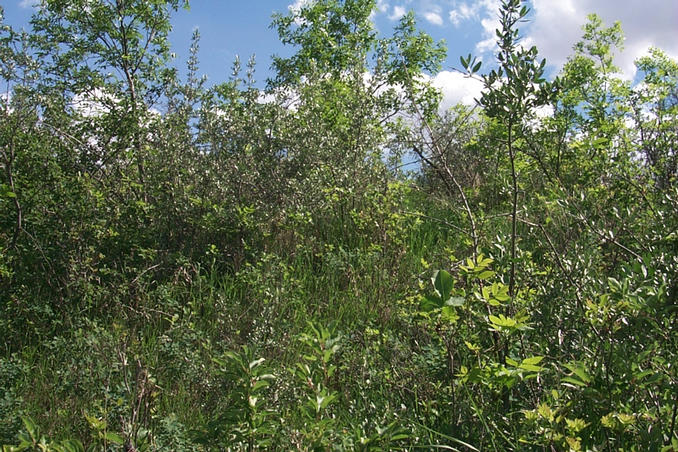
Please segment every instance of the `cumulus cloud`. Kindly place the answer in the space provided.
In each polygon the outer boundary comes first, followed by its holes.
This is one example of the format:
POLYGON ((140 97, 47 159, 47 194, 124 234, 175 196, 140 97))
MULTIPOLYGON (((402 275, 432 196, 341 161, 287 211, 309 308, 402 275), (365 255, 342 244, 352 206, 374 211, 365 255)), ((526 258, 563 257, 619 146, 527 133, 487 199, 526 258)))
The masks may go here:
POLYGON ((472 106, 475 105, 475 99, 480 98, 483 86, 481 82, 475 79, 466 76, 458 72, 448 71, 441 71, 431 79, 431 84, 440 90, 443 97, 440 107, 441 111, 446 111, 451 107, 459 103, 472 106))
MULTIPOLYGON (((560 69, 573 52, 573 46, 582 36, 582 27, 587 21, 587 14, 597 13, 608 27, 620 20, 626 37, 624 51, 616 55, 616 63, 622 71, 624 79, 632 79, 635 74, 634 60, 646 54, 650 46, 659 47, 673 58, 678 58, 678 41, 676 32, 678 24, 678 0, 645 0, 640 8, 636 0, 621 0, 613 2, 602 2, 598 0, 531 0, 532 12, 528 18, 530 23, 522 25, 522 33, 525 38, 524 46, 536 45, 541 53, 555 69, 560 69)), ((451 1, 435 0, 440 5, 446 3, 451 4, 448 14, 449 21, 455 28, 465 23, 475 23, 480 25, 480 38, 475 47, 475 51, 486 58, 496 51, 496 40, 495 29, 499 28, 498 13, 501 0, 455 0, 451 1)), ((432 1, 418 0, 421 8, 430 7, 432 1)))
POLYGON ((676 33, 678 29, 678 2, 662 0, 644 0, 641 8, 634 0, 622 0, 614 2, 602 2, 594 0, 563 0, 556 2, 545 0, 533 0, 532 24, 529 29, 529 41, 539 48, 541 54, 552 64, 559 68, 566 62, 568 56, 573 53, 572 48, 573 44, 580 40, 582 35, 582 27, 587 21, 587 14, 597 13, 608 27, 620 20, 626 38, 623 52, 616 55, 616 63, 622 71, 624 79, 632 79, 635 74, 634 60, 646 54, 650 46, 660 47, 673 58, 678 58, 678 41, 676 33))
POLYGON ((470 6, 467 2, 462 2, 453 9, 449 11, 449 18, 452 23, 455 27, 459 26, 462 22, 467 21, 476 17, 477 17, 479 4, 475 3, 470 6))
POLYGON ((477 3, 476 8, 478 8, 474 11, 475 17, 479 17, 482 32, 482 38, 476 45, 476 51, 482 54, 494 52, 496 49, 496 37, 495 30, 500 27, 498 12, 500 5, 500 0, 482 0, 477 3))
POLYGON ((429 22, 432 24, 437 25, 439 26, 443 24, 443 20, 439 13, 431 11, 424 13, 424 18, 429 22))
MULTIPOLYGON (((634 60, 645 54, 650 46, 659 47, 674 59, 678 59, 678 0, 644 0, 640 6, 637 0, 602 1, 597 0, 529 0, 528 5, 533 9, 526 24, 522 24, 521 30, 526 46, 536 45, 541 54, 558 71, 573 52, 572 46, 582 37, 582 26, 586 23, 588 14, 597 12, 608 27, 620 20, 626 36, 624 51, 617 55, 616 62, 626 79, 632 79, 635 74, 634 60)), ((450 32, 449 41, 454 42, 454 29, 463 25, 467 27, 473 25, 477 27, 479 36, 475 45, 475 53, 485 60, 491 59, 496 49, 495 29, 499 28, 498 11, 502 0, 377 0, 376 13, 394 22, 405 15, 408 9, 412 9, 423 19, 422 25, 444 26, 447 22, 450 32)), ((315 0, 290 0, 290 11, 296 11, 315 0)), ((21 0, 21 4, 30 4, 35 0, 21 0)))
POLYGON ((398 20, 403 17, 406 13, 406 9, 404 7, 400 6, 395 6, 394 5, 392 14, 390 14, 388 18, 393 21, 398 20))

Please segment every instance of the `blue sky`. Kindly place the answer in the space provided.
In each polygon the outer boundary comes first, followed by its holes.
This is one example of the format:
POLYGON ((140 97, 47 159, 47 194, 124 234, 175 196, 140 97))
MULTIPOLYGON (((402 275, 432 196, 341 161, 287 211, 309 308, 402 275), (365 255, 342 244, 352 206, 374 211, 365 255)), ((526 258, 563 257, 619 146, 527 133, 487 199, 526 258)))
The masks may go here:
MULTIPOLYGON (((593 12, 599 14, 608 25, 619 19, 626 34, 625 50, 617 60, 625 78, 632 79, 634 75, 633 61, 645 53, 650 46, 660 47, 674 58, 678 58, 678 0, 530 0, 530 23, 524 26, 525 43, 536 46, 551 65, 552 72, 557 71, 571 53, 572 46, 581 37, 581 27, 586 21, 586 15, 593 12)), ((180 10, 172 19, 174 29, 170 37, 177 60, 176 64, 181 67, 187 55, 190 37, 194 28, 199 28, 201 35, 201 72, 207 75, 210 83, 223 81, 228 77, 232 63, 237 54, 244 63, 254 53, 258 62, 256 77, 261 87, 269 72, 271 54, 287 54, 292 49, 282 48, 275 31, 269 28, 272 14, 277 11, 285 13, 311 0, 191 0, 190 11, 180 10)), ((398 18, 410 9, 416 13, 419 26, 437 40, 444 39, 448 47, 448 59, 441 72, 433 77, 434 83, 442 89, 447 105, 460 101, 471 103, 480 86, 450 69, 458 67, 459 55, 477 54, 487 61, 491 60, 494 40, 494 30, 497 26, 497 9, 501 0, 379 0, 373 18, 376 28, 385 35, 389 35, 398 18)), ((33 7, 34 0, 4 0, 5 23, 16 27, 27 26, 33 7)))
MULTIPOLYGON (((269 27, 274 12, 288 13, 296 4, 290 0, 218 1, 213 0, 192 1, 190 11, 182 11, 175 15, 174 22, 175 29, 171 37, 177 55, 184 56, 187 51, 187 40, 192 30, 197 27, 201 34, 201 66, 211 80, 219 79, 229 74, 231 64, 238 54, 243 63, 254 54, 258 63, 258 79, 263 79, 270 74, 268 70, 270 66, 272 54, 285 55, 292 50, 281 45, 275 31, 269 27)), ((470 23, 456 29, 452 36, 449 29, 431 24, 423 16, 423 11, 418 19, 421 28, 426 30, 436 40, 445 40, 448 46, 448 63, 444 66, 458 65, 458 56, 463 52, 468 53, 474 50, 475 43, 481 36, 477 27, 470 23)), ((381 9, 375 12, 373 20, 378 31, 385 35, 390 35, 394 26, 407 9, 397 7, 387 8, 385 2, 380 2, 381 9)))

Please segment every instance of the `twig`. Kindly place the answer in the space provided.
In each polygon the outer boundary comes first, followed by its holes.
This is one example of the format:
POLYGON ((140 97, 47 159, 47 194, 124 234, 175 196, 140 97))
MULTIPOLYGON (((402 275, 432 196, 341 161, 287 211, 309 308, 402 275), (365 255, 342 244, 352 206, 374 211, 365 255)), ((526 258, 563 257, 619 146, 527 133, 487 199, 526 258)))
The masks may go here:
POLYGON ((418 212, 404 212, 403 215, 416 216, 422 218, 426 218, 445 225, 467 235, 470 233, 468 231, 458 226, 444 220, 426 215, 418 212))

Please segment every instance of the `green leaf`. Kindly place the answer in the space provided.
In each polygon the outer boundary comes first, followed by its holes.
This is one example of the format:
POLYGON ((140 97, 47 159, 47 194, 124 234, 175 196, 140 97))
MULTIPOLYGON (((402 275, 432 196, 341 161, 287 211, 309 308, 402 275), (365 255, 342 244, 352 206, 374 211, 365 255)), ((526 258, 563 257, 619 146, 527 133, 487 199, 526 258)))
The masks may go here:
POLYGON ((483 254, 479 254, 477 266, 482 267, 487 267, 493 263, 495 259, 490 258, 486 258, 483 254))
POLYGON ((443 303, 442 299, 435 295, 431 295, 427 294, 422 297, 420 304, 420 308, 422 311, 429 312, 442 307, 443 303))
POLYGON ((507 356, 505 360, 507 364, 512 366, 514 367, 518 367, 519 365, 519 363, 518 362, 514 360, 507 356))
POLYGON ((508 287, 502 284, 501 284, 495 292, 493 289, 493 297, 499 301, 503 302, 507 301, 511 298, 508 294, 508 287))
POLYGON ((523 364, 536 365, 540 363, 543 359, 545 357, 541 356, 535 356, 533 357, 527 358, 522 361, 523 364))
POLYGON ((432 279, 433 284, 436 292, 443 300, 447 300, 450 296, 452 290, 454 286, 454 279, 447 271, 443 270, 437 270, 432 279))
POLYGON ((124 441, 122 437, 116 433, 112 432, 108 432, 104 435, 104 439, 105 439, 110 442, 116 444, 121 445, 125 442, 124 441))
POLYGON ((539 372, 543 370, 543 367, 529 364, 521 363, 519 367, 522 369, 532 372, 539 372))
POLYGON ((491 323, 497 326, 507 328, 511 328, 516 326, 517 322, 514 318, 506 317, 502 314, 500 314, 499 317, 492 315, 488 316, 491 323))
POLYGON ((459 315, 457 314, 455 309, 451 306, 446 306, 442 308, 441 313, 441 318, 451 323, 455 323, 459 319, 459 315))
POLYGON ((85 450, 83 444, 78 440, 74 439, 71 439, 64 441, 63 444, 68 451, 71 452, 84 452, 85 450))
POLYGON ((575 362, 571 363, 567 363, 563 365, 571 371, 580 378, 583 382, 587 383, 591 383, 591 378, 588 374, 585 368, 580 364, 575 362))
POLYGON ((572 377, 563 377, 562 379, 561 377, 561 382, 570 383, 574 385, 582 387, 587 386, 587 383, 585 383, 572 377))
POLYGON ((35 441, 37 441, 40 432, 38 427, 30 417, 23 417, 21 418, 25 427, 31 438, 35 441))
POLYGON ((96 417, 85 413, 85 417, 89 423, 92 428, 97 431, 102 431, 106 430, 107 426, 107 422, 104 420, 99 419, 96 417))
POLYGON ((487 270, 482 272, 478 275, 478 278, 482 280, 486 280, 494 276, 495 273, 496 272, 487 270))
POLYGON ((251 390, 252 392, 256 392, 260 390, 269 386, 270 386, 270 382, 266 380, 259 380, 252 386, 251 390))

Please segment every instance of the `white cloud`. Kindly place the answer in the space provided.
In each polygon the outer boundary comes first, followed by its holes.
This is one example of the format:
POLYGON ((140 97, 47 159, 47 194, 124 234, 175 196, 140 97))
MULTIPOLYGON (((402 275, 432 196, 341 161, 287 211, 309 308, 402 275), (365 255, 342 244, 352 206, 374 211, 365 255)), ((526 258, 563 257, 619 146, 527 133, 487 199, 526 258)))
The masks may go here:
POLYGON ((21 0, 19 3, 19 7, 25 9, 31 8, 37 6, 37 5, 39 2, 39 0, 21 0))
POLYGON ((475 3, 470 6, 467 2, 462 2, 453 9, 449 11, 449 18, 452 23, 455 27, 459 26, 463 21, 467 21, 471 19, 477 18, 478 14, 478 10, 481 5, 479 3, 475 3))
POLYGON ((440 108, 442 112, 457 104, 460 103, 467 105, 475 105, 475 99, 480 98, 483 86, 481 82, 458 72, 450 71, 441 71, 432 78, 432 85, 441 90, 443 97, 440 108))
POLYGON ((482 29, 482 35, 483 39, 476 44, 476 51, 480 53, 493 53, 496 49, 496 37, 495 30, 500 27, 498 12, 500 5, 500 0, 480 0, 477 5, 478 9, 476 14, 481 17, 480 22, 482 29))
MULTIPOLYGON (((635 73, 634 60, 645 54, 650 46, 661 48, 672 58, 678 59, 677 21, 678 17, 678 0, 645 0, 640 4, 635 0, 602 1, 598 0, 529 0, 528 4, 532 9, 526 24, 520 24, 525 46, 536 45, 540 52, 540 57, 545 57, 550 64, 559 70, 573 52, 572 46, 582 37, 582 27, 586 22, 588 13, 598 13, 608 27, 620 20, 626 36, 624 51, 617 55, 616 63, 622 71, 625 79, 632 79, 635 73)), ((454 27, 476 25, 479 29, 479 38, 474 51, 486 60, 491 59, 496 49, 495 29, 499 28, 498 11, 502 0, 377 0, 375 14, 382 14, 391 21, 399 20, 410 9, 414 9, 423 20, 422 25, 442 26, 447 21, 451 24, 449 42, 454 41, 454 27)), ((290 11, 296 11, 315 0, 288 0, 290 11)), ((35 0, 21 0, 21 4, 30 4, 35 0)))
POLYGON ((84 92, 76 94, 71 101, 71 105, 74 110, 84 117, 88 118, 95 117, 99 117, 111 111, 111 107, 119 101, 111 94, 99 88, 95 88, 92 92, 84 92))
MULTIPOLYGON (((379 14, 383 14, 387 13, 390 7, 388 1, 384 0, 377 0, 377 3, 375 8, 370 15, 370 19, 374 23, 375 17, 379 14)), ((376 28, 376 23, 375 25, 376 28)))
POLYGON ((431 11, 424 13, 424 18, 429 22, 435 25, 439 26, 443 24, 443 20, 441 16, 436 12, 431 11))
POLYGON ((309 4, 313 0, 294 0, 296 1, 288 6, 288 10, 295 13, 299 12, 303 7, 309 4))
POLYGON ((616 63, 626 79, 632 79, 635 74, 634 60, 647 53, 647 49, 651 46, 659 47, 673 58, 678 57, 678 41, 677 37, 678 1, 672 0, 644 0, 641 7, 636 0, 620 0, 613 2, 604 2, 593 0, 562 0, 555 2, 548 0, 532 0, 533 6, 532 23, 529 29, 530 42, 537 46, 544 57, 552 64, 559 68, 566 62, 568 56, 573 55, 572 46, 581 39, 583 33, 581 28, 587 21, 587 14, 592 13, 598 14, 604 22, 606 27, 613 25, 615 21, 620 21, 626 38, 623 52, 617 54, 616 63))
POLYGON ((406 13, 406 9, 404 7, 400 6, 395 6, 393 7, 393 11, 392 13, 388 18, 393 21, 398 20, 403 17, 406 13))
MULTIPOLYGON (((521 26, 521 33, 525 38, 523 43, 527 46, 536 45, 540 52, 540 57, 545 57, 549 63, 559 70, 573 52, 573 45, 580 40, 583 33, 582 27, 587 21, 587 14, 597 13, 608 27, 620 20, 626 38, 623 52, 617 53, 615 62, 622 72, 622 78, 631 79, 635 76, 634 61, 639 57, 645 55, 650 46, 659 47, 674 59, 678 58, 678 41, 677 36, 678 0, 645 0, 640 8, 636 0, 622 0, 605 2, 597 0, 530 0, 532 11, 528 18, 528 23, 521 26)), ((496 40, 495 29, 499 28, 498 13, 501 0, 451 1, 452 7, 449 11, 449 21, 456 27, 465 22, 475 22, 481 26, 481 38, 476 44, 476 51, 482 56, 488 57, 496 51, 496 40)))
POLYGON ((13 112, 13 108, 11 106, 11 92, 7 91, 8 92, 0 93, 0 109, 2 113, 9 114, 13 112))

